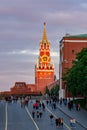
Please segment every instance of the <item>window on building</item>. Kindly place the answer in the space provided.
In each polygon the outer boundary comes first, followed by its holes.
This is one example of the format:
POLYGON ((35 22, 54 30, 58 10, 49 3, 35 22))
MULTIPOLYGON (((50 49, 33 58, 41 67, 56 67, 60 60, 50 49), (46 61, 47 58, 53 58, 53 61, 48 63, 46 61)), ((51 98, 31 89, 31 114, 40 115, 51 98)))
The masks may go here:
POLYGON ((72 54, 74 54, 74 52, 76 51, 72 50, 72 54))

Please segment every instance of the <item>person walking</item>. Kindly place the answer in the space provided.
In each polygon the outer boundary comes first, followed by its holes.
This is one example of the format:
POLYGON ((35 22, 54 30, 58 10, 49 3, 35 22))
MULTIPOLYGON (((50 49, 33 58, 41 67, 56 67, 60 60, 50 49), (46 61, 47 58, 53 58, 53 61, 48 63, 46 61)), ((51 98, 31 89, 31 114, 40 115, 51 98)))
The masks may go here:
POLYGON ((51 124, 53 121, 53 119, 54 117, 51 113, 50 118, 51 124))
POLYGON ((76 125, 75 126, 76 123, 75 118, 71 118, 70 121, 70 125, 72 129, 74 127, 75 129, 76 125))
POLYGON ((42 111, 40 109, 39 113, 39 117, 42 118, 42 111))
POLYGON ((45 109, 45 105, 42 101, 42 106, 44 112, 45 109))
POLYGON ((61 120, 61 125, 63 128, 64 121, 62 117, 61 120))
POLYGON ((32 111, 32 116, 34 120, 35 117, 35 111, 32 111))
POLYGON ((36 116, 38 120, 39 118, 40 114, 39 116, 39 111, 37 111, 36 116))

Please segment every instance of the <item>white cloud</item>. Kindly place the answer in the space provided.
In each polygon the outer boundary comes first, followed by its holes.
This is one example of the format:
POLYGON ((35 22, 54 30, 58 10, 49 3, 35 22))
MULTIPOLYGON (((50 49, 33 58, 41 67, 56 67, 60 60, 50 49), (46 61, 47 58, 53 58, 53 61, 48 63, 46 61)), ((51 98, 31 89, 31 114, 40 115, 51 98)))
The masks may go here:
MULTIPOLYGON (((1 54, 5 55, 3 54, 8 55, 34 55, 39 56, 39 51, 36 51, 32 50, 34 51, 30 50, 12 50, 14 51, 4 52, 0 52, 0 54, 1 54)), ((51 51, 50 54, 52 57, 58 57, 59 53, 58 55, 58 52, 55 52, 51 51)))

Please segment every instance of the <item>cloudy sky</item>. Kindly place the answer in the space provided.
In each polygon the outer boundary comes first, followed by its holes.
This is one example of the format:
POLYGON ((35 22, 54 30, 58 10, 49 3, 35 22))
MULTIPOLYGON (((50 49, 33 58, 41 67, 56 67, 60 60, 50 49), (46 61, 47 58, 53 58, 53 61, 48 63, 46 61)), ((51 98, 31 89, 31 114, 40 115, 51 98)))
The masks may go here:
POLYGON ((16 81, 24 81, 27 83, 35 83, 35 73, 34 75, 35 69, 34 71, 35 66, 39 53, 39 43, 42 37, 43 31, 43 25, 44 21, 46 22, 46 26, 47 34, 49 40, 51 44, 51 58, 54 63, 55 67, 55 73, 58 79, 58 75, 59 71, 58 72, 59 64, 59 42, 63 36, 67 33, 74 35, 76 34, 87 33, 87 0, 0 0, 0 91, 7 90, 8 90, 14 85, 16 81))

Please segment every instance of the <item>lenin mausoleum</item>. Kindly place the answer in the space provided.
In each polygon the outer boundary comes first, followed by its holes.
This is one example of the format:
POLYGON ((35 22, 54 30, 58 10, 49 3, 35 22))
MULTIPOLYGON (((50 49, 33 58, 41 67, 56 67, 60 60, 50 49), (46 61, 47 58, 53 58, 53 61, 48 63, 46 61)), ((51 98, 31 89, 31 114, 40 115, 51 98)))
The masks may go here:
POLYGON ((59 45, 60 51, 60 56, 59 71, 59 84, 60 88, 59 93, 59 97, 65 98, 69 96, 69 92, 68 94, 66 83, 65 85, 62 79, 64 73, 66 68, 70 68, 72 67, 72 63, 75 59, 76 61, 76 54, 82 50, 83 48, 87 48, 87 34, 80 34, 78 35, 68 35, 64 36, 60 42, 60 47, 59 45))
POLYGON ((13 95, 16 94, 40 94, 38 93, 44 94, 46 89, 46 85, 47 86, 54 83, 55 85, 54 78, 54 65, 52 62, 51 64, 50 48, 50 43, 47 37, 46 28, 46 23, 44 23, 44 28, 42 37, 40 41, 39 54, 39 56, 37 62, 35 66, 35 84, 26 84, 26 82, 16 82, 14 86, 9 90, 11 91, 1 92, 4 93, 13 95))

